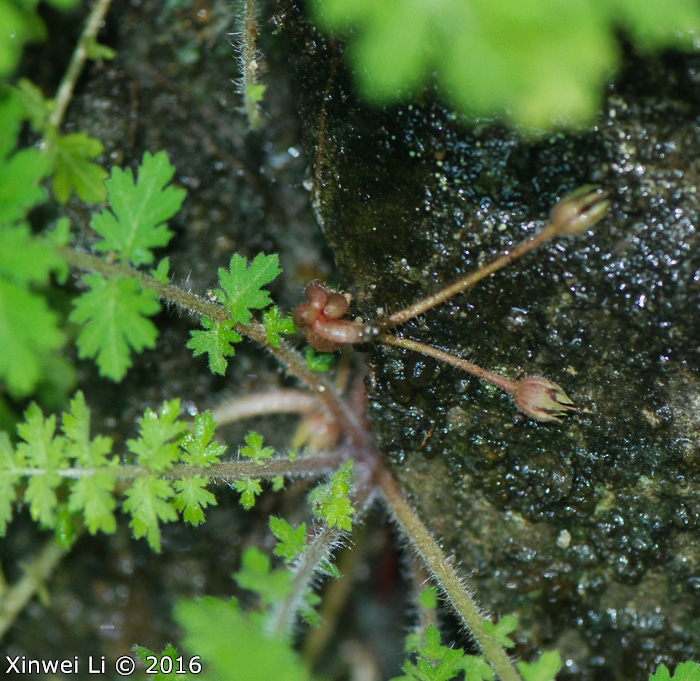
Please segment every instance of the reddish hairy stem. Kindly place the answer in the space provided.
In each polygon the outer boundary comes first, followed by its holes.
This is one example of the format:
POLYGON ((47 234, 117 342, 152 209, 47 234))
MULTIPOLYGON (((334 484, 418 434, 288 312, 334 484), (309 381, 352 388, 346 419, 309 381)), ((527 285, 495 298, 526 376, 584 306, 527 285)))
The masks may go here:
POLYGON ((561 232, 557 226, 549 224, 540 232, 529 239, 518 244, 513 250, 509 251, 490 263, 469 274, 437 292, 429 295, 417 302, 390 315, 379 322, 382 328, 389 328, 397 326, 429 310, 446 301, 455 295, 470 288, 483 279, 498 271, 561 232))
POLYGON ((384 333, 377 338, 380 342, 420 353, 429 356, 472 374, 497 386, 512 395, 516 389, 516 382, 482 368, 475 364, 439 349, 416 341, 384 333))

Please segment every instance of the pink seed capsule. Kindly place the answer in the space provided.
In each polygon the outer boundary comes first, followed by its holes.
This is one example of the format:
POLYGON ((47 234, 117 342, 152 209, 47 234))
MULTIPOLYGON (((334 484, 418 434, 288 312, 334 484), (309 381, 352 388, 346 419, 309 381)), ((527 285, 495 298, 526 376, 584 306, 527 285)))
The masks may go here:
POLYGON ((530 377, 515 383, 512 393, 517 407, 525 414, 540 421, 551 422, 557 421, 568 411, 578 411, 573 402, 559 385, 543 377, 530 377))

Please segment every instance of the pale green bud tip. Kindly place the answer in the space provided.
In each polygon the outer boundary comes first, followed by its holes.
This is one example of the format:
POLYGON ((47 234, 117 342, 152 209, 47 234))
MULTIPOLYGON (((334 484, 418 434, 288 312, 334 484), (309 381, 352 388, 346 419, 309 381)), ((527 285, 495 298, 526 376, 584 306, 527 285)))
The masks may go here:
POLYGON ((575 235, 583 232, 602 219, 610 206, 610 202, 607 198, 609 193, 591 185, 582 187, 560 200, 552 210, 550 223, 560 234, 575 235))
POLYGON ((558 420, 568 411, 578 411, 572 401, 559 385, 543 377, 530 377, 518 382, 512 394, 518 409, 527 415, 540 421, 553 422, 558 420))

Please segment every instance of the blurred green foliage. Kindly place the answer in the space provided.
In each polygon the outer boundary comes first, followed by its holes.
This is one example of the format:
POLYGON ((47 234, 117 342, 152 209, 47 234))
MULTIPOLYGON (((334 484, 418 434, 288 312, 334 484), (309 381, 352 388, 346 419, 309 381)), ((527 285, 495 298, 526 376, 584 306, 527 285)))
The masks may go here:
MULTIPOLYGON (((37 12, 38 0, 0 0, 0 78, 4 77, 13 71, 19 60, 24 43, 43 40, 46 36, 46 27, 37 12)), ((77 5, 77 0, 50 0, 49 4, 60 10, 71 9, 77 5)))
POLYGON ((581 125, 591 120, 599 107, 604 83, 612 76, 620 61, 619 32, 626 34, 638 50, 648 51, 671 47, 693 50, 700 35, 700 4, 695 0, 531 0, 381 0, 311 0, 312 15, 320 27, 347 37, 347 56, 353 68, 358 88, 369 101, 388 104, 416 94, 431 78, 451 104, 466 114, 486 116, 503 114, 513 123, 536 129, 581 125))

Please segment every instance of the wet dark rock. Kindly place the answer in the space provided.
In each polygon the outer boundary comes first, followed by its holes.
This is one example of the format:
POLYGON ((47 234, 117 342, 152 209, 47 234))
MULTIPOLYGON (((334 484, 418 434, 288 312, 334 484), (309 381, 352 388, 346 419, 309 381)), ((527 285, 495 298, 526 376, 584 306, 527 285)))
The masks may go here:
POLYGON ((341 61, 342 47, 295 28, 299 55, 298 73, 318 218, 355 300, 353 313, 370 319, 408 304, 471 271, 540 229, 557 199, 584 184, 600 184, 612 194, 609 214, 589 235, 556 241, 400 329, 404 336, 435 345, 506 376, 541 375, 560 383, 579 406, 592 410, 553 425, 518 418, 510 397, 474 378, 399 349, 374 345, 370 349, 369 408, 375 436, 412 504, 450 552, 454 552, 485 607, 499 614, 518 612, 521 622, 518 654, 559 646, 568 660, 563 678, 644 678, 660 662, 685 660, 700 648, 697 532, 700 471, 698 453, 700 252, 697 244, 700 113, 697 57, 672 53, 653 60, 629 54, 625 69, 607 91, 599 119, 589 130, 528 139, 494 121, 464 121, 426 94, 423 101, 386 110, 370 110, 356 103, 341 61))

